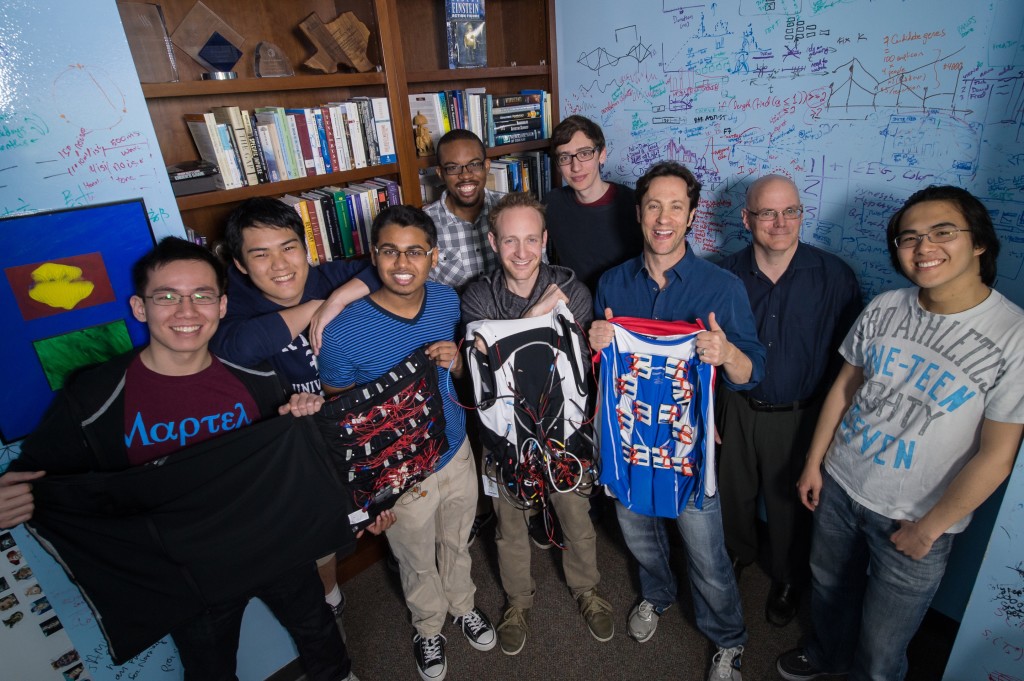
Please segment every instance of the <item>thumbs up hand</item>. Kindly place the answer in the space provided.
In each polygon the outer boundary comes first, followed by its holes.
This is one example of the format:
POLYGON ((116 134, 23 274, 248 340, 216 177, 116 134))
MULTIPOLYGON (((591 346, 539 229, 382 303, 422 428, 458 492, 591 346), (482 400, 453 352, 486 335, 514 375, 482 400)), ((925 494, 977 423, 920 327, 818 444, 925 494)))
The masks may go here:
POLYGON ((708 317, 707 330, 699 334, 696 341, 697 355, 702 362, 716 366, 720 366, 727 361, 735 347, 729 342, 727 336, 718 323, 714 312, 710 312, 708 317))

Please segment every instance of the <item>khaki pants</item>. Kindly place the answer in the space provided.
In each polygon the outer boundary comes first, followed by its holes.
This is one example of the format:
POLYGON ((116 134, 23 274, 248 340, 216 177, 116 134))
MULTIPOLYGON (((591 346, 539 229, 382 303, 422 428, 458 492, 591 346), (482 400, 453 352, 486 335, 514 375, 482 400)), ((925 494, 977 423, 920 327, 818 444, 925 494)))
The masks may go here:
MULTIPOLYGON (((550 494, 550 502, 561 526, 565 547, 562 553, 562 564, 567 583, 574 597, 595 588, 601 579, 596 563, 596 534, 589 514, 590 500, 571 492, 550 494)), ((517 510, 503 496, 493 501, 498 521, 496 537, 501 580, 510 605, 520 608, 532 608, 536 586, 531 574, 531 550, 528 532, 529 511, 517 510)))
POLYGON ((475 467, 468 438, 463 440, 455 456, 446 466, 417 486, 406 491, 394 506, 396 522, 386 533, 399 566, 402 586, 414 627, 422 637, 429 638, 441 632, 447 612, 459 617, 473 609, 475 589, 471 576, 471 560, 467 544, 475 513, 478 495, 475 467))

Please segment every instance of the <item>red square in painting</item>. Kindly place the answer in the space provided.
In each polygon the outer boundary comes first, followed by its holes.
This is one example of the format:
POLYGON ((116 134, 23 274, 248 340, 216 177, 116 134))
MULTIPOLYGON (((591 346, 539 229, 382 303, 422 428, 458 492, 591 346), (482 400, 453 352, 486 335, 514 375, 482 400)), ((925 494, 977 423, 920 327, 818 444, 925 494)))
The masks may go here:
POLYGON ((100 252, 81 255, 6 268, 5 272, 22 315, 26 321, 115 301, 114 292, 100 252))

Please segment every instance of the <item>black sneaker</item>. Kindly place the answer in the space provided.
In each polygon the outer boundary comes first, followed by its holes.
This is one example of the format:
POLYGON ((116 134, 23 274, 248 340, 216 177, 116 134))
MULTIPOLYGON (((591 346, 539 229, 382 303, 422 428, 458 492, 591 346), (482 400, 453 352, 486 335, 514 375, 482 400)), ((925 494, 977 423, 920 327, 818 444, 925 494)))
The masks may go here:
POLYGON ((479 532, 488 524, 495 519, 495 512, 492 510, 485 513, 475 516, 468 539, 467 546, 472 546, 479 532))
POLYGON ((805 681, 830 675, 815 668, 806 656, 804 649, 796 648, 783 653, 777 660, 777 672, 788 681, 805 681))
POLYGON ((487 651, 493 648, 497 642, 494 630, 486 615, 477 607, 462 616, 453 618, 453 623, 461 629, 470 645, 478 650, 487 651))
POLYGON ((440 634, 428 638, 424 638, 417 634, 413 636, 414 654, 416 661, 419 675, 423 681, 441 681, 446 677, 447 667, 445 652, 446 638, 440 634))

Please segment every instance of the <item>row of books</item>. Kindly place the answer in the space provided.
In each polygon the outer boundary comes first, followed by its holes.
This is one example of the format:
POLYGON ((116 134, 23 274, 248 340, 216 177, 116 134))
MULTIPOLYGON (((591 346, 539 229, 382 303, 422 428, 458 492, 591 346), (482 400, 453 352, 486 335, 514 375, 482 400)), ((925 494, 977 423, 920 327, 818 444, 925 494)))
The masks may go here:
POLYGON ((339 259, 368 255, 370 251, 370 229, 374 219, 380 211, 389 206, 402 204, 402 193, 399 183, 386 178, 374 178, 361 183, 352 183, 344 187, 328 186, 298 194, 287 194, 280 199, 295 209, 302 219, 306 231, 307 251, 310 264, 315 265, 339 259))
POLYGON ((522 153, 505 155, 491 160, 487 187, 493 190, 506 193, 511 192, 528 192, 542 202, 551 188, 551 158, 545 151, 532 151, 522 153))
POLYGON ((410 109, 414 119, 419 116, 423 117, 434 147, 443 134, 457 128, 467 129, 477 134, 488 147, 544 139, 548 139, 551 129, 551 101, 549 92, 541 90, 525 90, 518 94, 496 95, 487 94, 483 87, 465 89, 409 94, 410 109))
POLYGON ((250 111, 233 106, 214 107, 207 113, 186 114, 185 118, 201 158, 219 168, 218 188, 225 189, 325 174, 397 162, 389 104, 385 97, 354 97, 350 100, 303 108, 260 107, 250 111))

